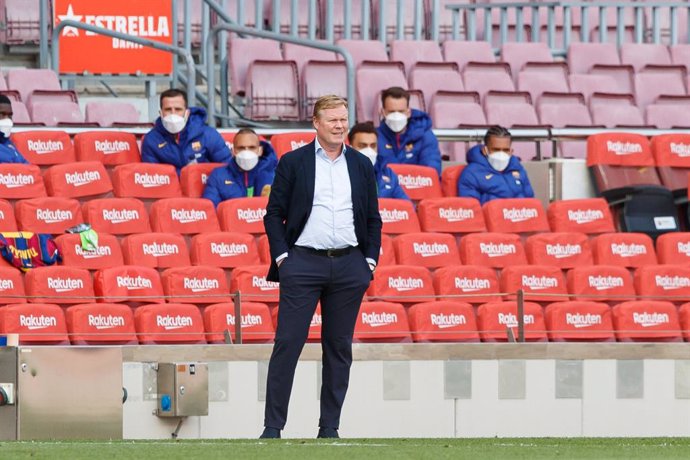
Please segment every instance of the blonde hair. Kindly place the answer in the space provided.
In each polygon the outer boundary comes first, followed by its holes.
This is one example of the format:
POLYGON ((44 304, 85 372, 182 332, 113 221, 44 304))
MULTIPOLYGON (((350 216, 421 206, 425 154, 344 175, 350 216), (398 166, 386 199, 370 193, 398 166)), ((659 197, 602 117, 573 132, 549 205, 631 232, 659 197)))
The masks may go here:
POLYGON ((315 103, 313 110, 313 118, 317 118, 322 110, 337 108, 343 106, 347 109, 348 105, 347 100, 339 96, 335 95, 326 95, 318 98, 315 103))

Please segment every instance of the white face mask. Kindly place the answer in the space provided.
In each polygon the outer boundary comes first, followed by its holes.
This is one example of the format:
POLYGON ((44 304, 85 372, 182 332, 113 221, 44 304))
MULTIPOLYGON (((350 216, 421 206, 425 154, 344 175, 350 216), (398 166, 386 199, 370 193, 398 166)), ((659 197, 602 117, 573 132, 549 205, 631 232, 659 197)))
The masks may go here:
POLYGON ((0 133, 2 133, 7 139, 10 136, 13 125, 13 121, 10 118, 0 119, 0 133))
POLYGON ((168 132, 172 134, 176 134, 182 131, 186 124, 187 120, 186 118, 176 114, 171 114, 162 118, 162 123, 164 127, 168 132))
POLYGON ((496 170, 501 172, 506 169, 511 159, 511 155, 505 152, 499 152, 493 152, 489 153, 488 157, 488 161, 491 166, 496 170))
POLYGON ((258 154, 250 150, 242 150, 237 153, 235 157, 235 161, 240 168, 245 171, 251 171, 258 164, 259 158, 258 154))
POLYGON ((361 153, 367 157, 372 163, 372 165, 376 165, 377 151, 369 147, 367 147, 362 149, 361 148, 360 153, 361 153))
POLYGON ((398 133, 402 131, 406 127, 408 120, 407 116, 400 112, 392 112, 385 116, 385 123, 393 132, 398 133))

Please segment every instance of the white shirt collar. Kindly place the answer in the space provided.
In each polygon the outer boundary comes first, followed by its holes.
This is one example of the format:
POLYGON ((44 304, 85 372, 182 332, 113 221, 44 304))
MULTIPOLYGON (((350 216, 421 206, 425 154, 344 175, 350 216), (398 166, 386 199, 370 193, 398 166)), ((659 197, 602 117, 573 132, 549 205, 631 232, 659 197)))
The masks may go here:
MULTIPOLYGON (((325 153, 325 151, 321 145, 318 140, 318 136, 315 139, 315 153, 323 157, 328 158, 325 153)), ((346 148, 345 144, 343 143, 341 152, 343 157, 345 154, 347 149, 346 148)))

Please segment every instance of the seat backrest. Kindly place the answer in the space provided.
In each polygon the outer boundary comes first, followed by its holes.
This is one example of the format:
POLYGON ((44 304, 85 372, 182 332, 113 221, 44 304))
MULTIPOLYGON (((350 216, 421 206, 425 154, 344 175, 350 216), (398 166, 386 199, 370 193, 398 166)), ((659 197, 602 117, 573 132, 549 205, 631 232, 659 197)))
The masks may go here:
POLYGON ((320 61, 336 61, 336 53, 330 51, 288 43, 283 43, 283 56, 285 60, 291 61, 295 61, 297 64, 299 74, 302 74, 306 63, 313 60, 320 61))
POLYGON ((392 171, 396 173, 398 177, 399 183, 411 200, 420 200, 426 198, 435 198, 443 196, 439 180, 438 172, 434 168, 427 166, 407 164, 398 164, 392 163, 388 165, 392 171))
POLYGON ((656 256, 652 239, 648 235, 641 233, 608 233, 597 236, 592 242, 592 247, 595 264, 615 265, 630 268, 636 268, 647 265, 653 265, 657 264, 656 256))
POLYGON ((56 72, 50 69, 10 69, 7 73, 7 83, 9 88, 20 92, 21 97, 23 101, 27 101, 32 92, 36 90, 61 90, 60 84, 56 72))
POLYGON ((403 199, 383 198, 379 198, 379 210, 383 224, 382 232, 389 234, 399 234, 415 232, 419 232, 420 228, 418 218, 411 201, 403 199))
POLYGON ((615 79, 609 75, 571 74, 569 77, 569 84, 570 90, 574 93, 579 93, 583 95, 588 103, 592 94, 596 92, 612 94, 621 93, 626 93, 623 89, 619 87, 615 79))
POLYGON ((76 161, 76 157, 74 147, 69 135, 63 131, 24 131, 11 134, 11 138, 18 150, 29 163, 41 166, 65 163, 70 163, 76 161))
MULTIPOLYGON (((503 302, 492 302, 481 305, 477 310, 477 323, 482 342, 508 342, 507 329, 511 328, 514 338, 518 337, 518 330, 517 301, 505 301, 503 302)), ((546 330, 541 306, 533 302, 524 302, 523 309, 524 333, 525 340, 531 342, 535 341, 539 342, 547 340, 546 330)))
POLYGON ((388 55, 386 51, 386 45, 382 42, 378 40, 365 40, 341 39, 336 41, 336 45, 341 46, 347 50, 351 55, 354 62, 355 68, 358 68, 363 61, 388 61, 388 55))
POLYGON ((590 98, 590 109, 593 125, 602 126, 609 128, 628 127, 643 127, 645 123, 641 111, 635 104, 633 95, 631 93, 619 94, 614 94, 594 93, 590 98))
POLYGON ((672 190, 686 189, 688 186, 688 174, 690 171, 690 135, 686 134, 663 134, 652 137, 651 144, 651 148, 662 184, 672 190))
POLYGON ((656 240, 656 253, 660 264, 669 264, 690 266, 690 232, 670 232, 660 235, 656 240))
POLYGON ((107 303, 86 303, 71 306, 65 310, 65 317, 71 343, 75 345, 108 345, 131 345, 138 344, 135 328, 133 312, 127 305, 107 303))
POLYGON ((558 342, 567 341, 615 341, 610 307, 605 303, 589 301, 569 301, 554 303, 546 306, 544 313, 549 340, 558 342))
MULTIPOLYGON (((255 234, 261 234, 265 232, 263 221, 266 211, 266 207, 268 203, 268 197, 244 197, 223 201, 218 206, 217 210, 221 230, 229 232, 239 232, 255 234)), ((205 231, 211 231, 210 228, 205 231)))
MULTIPOLYGON (((393 242, 393 238, 390 236, 382 233, 381 238, 381 245, 379 253, 378 266, 390 265, 394 265, 397 263, 395 253, 393 242)), ((270 260, 270 253, 269 258, 270 260)), ((266 239, 267 242, 267 236, 266 239)))
POLYGON ((219 231, 220 228, 213 204, 210 200, 199 198, 166 198, 158 200, 152 204, 150 211, 151 226, 154 232, 169 232, 185 234, 195 234, 210 231, 219 231))
POLYGON ((122 240, 122 251, 125 264, 156 268, 165 268, 190 265, 190 256, 185 239, 182 235, 174 233, 142 233, 129 235, 122 240))
POLYGON ((140 120, 140 115, 136 108, 133 104, 127 102, 105 101, 92 101, 85 104, 85 121, 88 123, 97 123, 103 127, 109 127, 116 123, 138 123, 140 120))
POLYGON ((190 164, 183 167, 180 172, 180 184, 182 192, 186 197, 194 198, 198 198, 202 197, 208 178, 214 169, 226 166, 222 163, 198 163, 194 164, 190 164))
POLYGON ((98 302, 113 303, 131 302, 146 303, 164 303, 163 290, 158 272, 154 268, 135 265, 124 265, 101 269, 95 272, 93 281, 95 294, 100 298, 98 302))
POLYGON ((136 163, 141 161, 140 151, 134 134, 120 131, 89 131, 85 132, 77 133, 74 138, 74 143, 77 159, 80 161, 99 161, 105 165, 112 166, 128 163, 136 163))
MULTIPOLYGON (((275 333, 269 308, 265 303, 251 302, 241 302, 241 317, 242 343, 269 343, 273 341, 275 333)), ((219 303, 204 307, 203 315, 207 341, 211 343, 225 343, 224 331, 229 331, 233 344, 236 340, 235 327, 235 311, 233 303, 219 303)))
POLYGON ((415 265, 433 269, 439 267, 459 264, 460 260, 457 245, 454 236, 446 233, 442 233, 421 232, 419 233, 411 233, 399 235, 394 239, 394 243, 397 261, 402 265, 415 265))
POLYGON ((569 45, 567 56, 567 63, 572 74, 586 74, 593 66, 597 64, 616 65, 620 64, 620 60, 617 48, 614 43, 588 43, 574 42, 569 45))
POLYGON ((278 302, 279 290, 279 283, 265 280, 269 265, 254 265, 234 268, 231 274, 231 279, 230 292, 234 292, 241 291, 244 299, 248 301, 265 302, 273 303, 278 302))
POLYGON ((486 233, 475 233, 463 236, 460 241, 459 248, 462 262, 466 265, 477 265, 495 268, 501 268, 513 265, 527 264, 526 254, 519 235, 511 233, 486 233))
POLYGON ((26 291, 30 302, 37 303, 76 304, 90 302, 94 300, 94 291, 90 273, 86 269, 64 266, 47 266, 34 268, 25 274, 26 291))
POLYGON ((357 342, 412 342, 407 315, 404 308, 401 304, 390 302, 380 302, 362 302, 356 322, 353 340, 357 342))
POLYGON ((230 232, 206 232, 194 236, 191 243, 191 259, 193 265, 203 265, 226 268, 234 268, 239 266, 252 265, 258 265, 261 263, 259 255, 259 251, 254 236, 248 233, 230 232))
POLYGON ((204 329, 203 319, 198 308, 191 304, 169 303, 167 304, 153 304, 140 306, 135 310, 134 317, 136 329, 141 344, 201 344, 206 343, 204 329))
POLYGON ((494 232, 519 233, 528 233, 549 231, 550 230, 544 209, 540 200, 535 198, 513 198, 509 199, 497 199, 489 201, 483 205, 484 218, 489 231, 494 232))
POLYGON ((434 290, 441 300, 449 300, 473 303, 484 303, 488 302, 499 301, 500 297, 496 294, 500 293, 498 278, 495 270, 489 267, 476 265, 456 265, 452 266, 442 267, 434 271, 433 276, 433 280, 434 290), (457 295, 467 296, 468 297, 451 298, 444 299, 444 296, 458 296, 457 295))
POLYGON ((599 265, 575 267, 567 273, 568 292, 573 295, 573 300, 586 300, 600 302, 630 300, 634 299, 635 294, 632 276, 626 268, 620 266, 597 264, 599 265))
POLYGON ((620 50, 621 63, 634 66, 636 72, 638 72, 647 65, 667 65, 671 64, 671 58, 668 47, 663 44, 641 43, 621 43, 620 50))
POLYGON ((173 165, 165 164, 143 163, 130 163, 117 166, 114 168, 112 178, 114 192, 115 196, 123 198, 134 198, 151 199, 180 197, 182 195, 177 173, 173 165))
POLYGON ((15 204, 15 213, 19 229, 23 231, 28 231, 38 233, 62 234, 67 229, 83 222, 82 214, 80 205, 78 201, 70 198, 52 197, 43 197, 20 200, 15 204))
POLYGON ((404 73, 403 64, 396 62, 390 62, 388 63, 378 63, 376 67, 368 67, 360 66, 356 73, 357 111, 357 120, 362 121, 369 120, 374 112, 374 108, 376 103, 376 96, 382 91, 393 86, 397 86, 407 89, 408 87, 407 80, 404 73))
POLYGON ((442 43, 442 53, 446 62, 455 62, 462 73, 467 63, 472 62, 480 62, 493 63, 497 61, 494 55, 491 45, 488 41, 459 41, 447 40, 442 43))
POLYGON ((408 80, 410 87, 421 91, 427 106, 431 106, 433 97, 436 92, 441 90, 445 91, 460 92, 464 91, 464 85, 460 74, 455 63, 436 63, 429 65, 426 63, 419 63, 408 71, 408 80))
POLYGON ((588 238, 586 234, 571 232, 560 232, 558 233, 545 233, 533 235, 527 238, 525 245, 528 260, 530 264, 555 266, 561 269, 569 269, 578 266, 593 265, 593 258, 588 238))
POLYGON ((297 149, 315 140, 315 132, 311 131, 305 131, 303 132, 299 132, 276 134, 271 137, 271 143, 274 148, 278 158, 282 157, 285 153, 297 149))
POLYGON ((547 212, 548 221, 553 232, 578 232, 588 234, 594 234, 614 232, 615 228, 612 215, 607 202, 602 198, 590 198, 586 199, 561 200, 550 203, 547 212))
POLYGON ((384 266, 376 269, 376 275, 371 283, 367 292, 370 298, 382 299, 386 301, 406 302, 422 302, 434 300, 434 295, 433 282, 429 270, 425 267, 406 265, 397 265, 393 266, 384 266), (388 298, 396 297, 395 301, 388 298))
POLYGON ((10 202, 4 199, 0 199, 0 232, 5 231, 10 231, 10 232, 18 230, 16 217, 12 206, 10 202))
POLYGON ((167 269, 162 273, 161 278, 164 292, 167 297, 168 302, 202 304, 208 304, 220 302, 231 302, 232 298, 227 294, 229 293, 225 273, 222 268, 210 266, 188 266, 184 267, 172 267, 167 269))
POLYGON ((60 306, 53 304, 34 304, 18 304, 8 305, 0 309, 0 333, 7 334, 19 334, 19 345, 39 344, 44 345, 69 345, 66 324, 63 311, 60 306))
POLYGON ((404 63, 406 73, 409 75, 414 65, 419 61, 432 62, 442 62, 443 58, 437 41, 433 40, 394 40, 390 42, 390 59, 393 61, 400 61, 404 63))
POLYGON ((24 280, 20 271, 13 267, 5 266, 0 266, 0 303, 4 304, 21 303, 25 303, 27 302, 24 284, 24 280))
POLYGON ((322 95, 327 94, 331 94, 347 98, 347 69, 344 61, 336 61, 310 60, 304 66, 301 76, 301 83, 303 110, 302 118, 306 119, 310 119, 313 113, 314 102, 322 95))
POLYGON ((82 210, 85 221, 90 224, 92 228, 98 232, 104 232, 116 235, 122 235, 136 233, 151 232, 148 213, 143 202, 134 198, 104 198, 89 200, 82 205, 82 210))
POLYGON ((81 161, 73 163, 61 164, 51 166, 44 175, 44 179, 47 192, 50 196, 70 198, 78 198, 102 195, 112 192, 113 188, 110 178, 103 164, 98 161, 81 161))
POLYGON ((676 307, 671 302, 643 300, 645 301, 632 301, 620 303, 612 308, 612 316, 617 340, 621 342, 650 341, 682 341, 679 318, 676 307))
POLYGON ((246 39, 234 38, 229 41, 228 53, 228 75, 230 80, 233 95, 237 95, 244 96, 248 86, 246 80, 248 70, 252 62, 259 57, 261 59, 282 60, 283 57, 280 48, 279 42, 266 39, 246 39))
POLYGON ((637 294, 641 296, 650 296, 657 300, 668 300, 675 303, 690 301, 690 267, 671 265, 652 265, 636 268, 634 276, 634 283, 637 294), (672 298, 664 299, 671 296, 672 298))
POLYGON ((484 63, 470 62, 465 68, 463 75, 464 86, 466 91, 475 91, 479 93, 483 101, 488 91, 515 91, 515 86, 510 71, 510 66, 505 63, 484 63))
POLYGON ((46 190, 39 166, 31 165, 14 163, 4 163, 0 165, 0 199, 16 199, 46 197, 46 190))
POLYGON ((247 88, 250 92, 248 100, 247 110, 249 118, 260 119, 298 120, 300 115, 299 84, 296 62, 292 61, 285 61, 281 60, 276 61, 256 60, 251 63, 247 75, 247 88))
POLYGON ((428 232, 441 232, 461 234, 486 231, 486 226, 481 206, 478 200, 474 198, 450 197, 442 198, 427 198, 419 202, 417 210, 418 217, 423 231, 428 232))
POLYGON ((524 298, 527 300, 541 302, 555 302, 568 300, 566 282, 562 270, 557 267, 541 265, 517 265, 504 268, 501 274, 501 291, 507 293, 515 293, 521 288, 524 292, 524 298))
POLYGON ((78 234, 66 234, 58 236, 55 240, 60 252, 62 259, 62 264, 66 266, 93 270, 122 265, 124 261, 119 242, 115 236, 107 233, 98 232, 98 246, 92 250, 88 250, 84 249, 81 243, 81 236, 78 234))
POLYGON ((408 310, 408 319, 414 342, 479 342, 479 336, 473 307, 467 303, 455 301, 437 301, 435 302, 426 302, 413 305, 408 310))
POLYGON ((533 100, 538 100, 537 111, 539 122, 543 125, 548 125, 559 128, 570 126, 588 126, 592 125, 591 116, 585 102, 585 98, 582 94, 558 93, 549 93, 542 93, 538 99, 533 96, 533 100))
POLYGON ((533 102, 537 103, 545 92, 568 92, 569 88, 566 75, 549 72, 540 72, 523 70, 518 74, 517 89, 520 91, 525 91, 529 93, 533 102))
POLYGON ((53 102, 47 101, 38 101, 28 106, 32 121, 35 123, 40 123, 48 126, 52 126, 76 124, 78 125, 84 123, 84 117, 80 109, 79 104, 75 102, 57 101, 53 102))
POLYGON ((458 181, 461 173, 465 166, 466 165, 453 165, 443 169, 441 178, 443 194, 447 197, 453 197, 457 196, 458 192, 458 181))
POLYGON ((510 65, 513 75, 516 79, 527 62, 553 62, 553 57, 546 42, 506 42, 501 45, 500 55, 501 61, 506 62, 510 65))
POLYGON ((650 126, 654 126, 659 129, 668 129, 680 127, 687 128, 686 125, 690 124, 686 117, 686 107, 679 105, 660 103, 657 99, 657 103, 648 105, 645 110, 645 123, 650 126))

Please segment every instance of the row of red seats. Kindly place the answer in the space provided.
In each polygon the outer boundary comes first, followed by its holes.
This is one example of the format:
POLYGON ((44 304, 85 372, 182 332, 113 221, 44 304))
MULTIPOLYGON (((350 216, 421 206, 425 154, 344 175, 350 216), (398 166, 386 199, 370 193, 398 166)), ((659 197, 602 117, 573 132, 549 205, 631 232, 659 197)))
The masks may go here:
MULTIPOLYGON (((147 304, 133 311, 124 304, 75 304, 64 311, 56 304, 8 305, 0 308, 0 333, 17 333, 22 344, 143 344, 174 344, 225 343, 226 331, 235 340, 235 311, 233 303, 220 303, 207 306, 202 311, 192 304, 147 304)), ((553 303, 543 308, 532 302, 524 303, 523 315, 525 339, 529 341, 690 341, 690 302, 677 309, 669 302, 639 301, 624 302, 611 307, 603 303, 584 301, 553 303)), ((518 314, 516 302, 492 302, 481 305, 476 310, 468 303, 441 301, 416 304, 406 310, 401 304, 386 302, 362 302, 353 337, 358 342, 506 342, 509 328, 517 338, 518 314)), ((270 310, 266 304, 245 302, 242 306, 241 325, 244 343, 268 343, 273 341, 277 309, 270 310)), ((312 320, 308 340, 319 341, 322 322, 321 312, 317 309, 312 320)))

